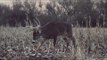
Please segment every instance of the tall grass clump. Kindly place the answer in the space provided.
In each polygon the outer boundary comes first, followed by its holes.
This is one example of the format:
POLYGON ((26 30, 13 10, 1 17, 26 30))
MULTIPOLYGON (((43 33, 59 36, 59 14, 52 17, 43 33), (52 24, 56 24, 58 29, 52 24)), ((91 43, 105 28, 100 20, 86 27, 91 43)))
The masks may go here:
POLYGON ((80 58, 86 59, 84 60, 91 58, 98 58, 98 59, 102 58, 106 58, 107 54, 107 36, 106 38, 107 34, 107 31, 106 33, 107 29, 105 28, 101 28, 95 27, 97 28, 75 28, 74 31, 75 38, 77 39, 77 42, 79 46, 78 51, 82 54, 78 55, 82 57, 80 58), (80 51, 79 49, 80 47, 80 51))

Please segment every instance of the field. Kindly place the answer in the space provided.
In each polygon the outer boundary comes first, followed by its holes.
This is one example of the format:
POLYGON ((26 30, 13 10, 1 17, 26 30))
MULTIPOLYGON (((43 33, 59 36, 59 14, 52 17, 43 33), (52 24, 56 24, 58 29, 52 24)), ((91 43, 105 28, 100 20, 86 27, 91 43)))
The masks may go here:
MULTIPOLYGON (((39 42, 43 39, 37 40, 37 41, 34 45, 32 42, 32 32, 29 28, 21 27, 11 28, 13 27, 0 27, 0 59, 3 60, 1 59, 8 60, 72 60, 73 54, 74 56, 73 51, 75 50, 72 46, 71 51, 70 53, 66 53, 66 51, 61 51, 64 50, 65 44, 65 42, 60 39, 60 38, 59 36, 58 41, 57 45, 58 45, 55 51, 57 53, 53 54, 53 50, 51 49, 52 45, 53 44, 49 44, 53 41, 52 40, 48 41, 41 47, 39 51, 35 51, 37 46, 38 46, 39 42), (48 47, 51 46, 50 48, 48 47), (35 54, 36 52, 36 56, 35 54)), ((77 59, 75 60, 93 60, 91 59, 96 60, 107 60, 107 29, 105 28, 101 28, 95 27, 97 28, 73 28, 73 34, 76 40, 77 48, 76 57, 77 59)))

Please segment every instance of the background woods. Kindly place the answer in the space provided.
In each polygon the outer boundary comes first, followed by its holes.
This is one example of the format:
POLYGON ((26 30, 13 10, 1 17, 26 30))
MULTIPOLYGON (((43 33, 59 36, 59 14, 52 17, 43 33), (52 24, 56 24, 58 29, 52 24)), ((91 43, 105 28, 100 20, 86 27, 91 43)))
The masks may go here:
POLYGON ((34 21, 36 16, 40 21, 42 25, 46 24, 47 22, 54 21, 64 21, 72 23, 74 26, 89 27, 107 27, 107 17, 106 19, 107 13, 107 1, 105 0, 106 1, 101 0, 100 2, 96 2, 92 0, 65 0, 67 1, 63 0, 55 0, 51 1, 44 5, 41 1, 38 3, 27 0, 23 1, 23 2, 20 0, 19 1, 15 0, 13 3, 12 7, 6 6, 8 5, 2 5, 1 3, 0 8, 0 25, 7 26, 5 25, 14 26, 26 26, 26 24, 27 22, 27 25, 32 24, 34 25, 35 24, 34 21))

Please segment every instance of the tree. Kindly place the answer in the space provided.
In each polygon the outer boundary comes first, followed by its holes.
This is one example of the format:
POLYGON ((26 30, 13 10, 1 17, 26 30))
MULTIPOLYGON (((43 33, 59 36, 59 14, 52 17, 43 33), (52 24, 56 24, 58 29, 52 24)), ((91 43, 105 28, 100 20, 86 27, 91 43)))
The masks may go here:
POLYGON ((87 27, 91 26, 91 25, 91 21, 93 24, 92 25, 96 25, 97 24, 92 22, 94 21, 92 19, 96 20, 93 18, 93 16, 95 12, 93 9, 93 7, 94 3, 90 0, 65 0, 67 1, 63 0, 59 0, 59 4, 61 4, 61 7, 62 5, 65 10, 65 13, 67 17, 67 20, 73 22, 74 25, 79 24, 81 26, 87 26, 87 27))
POLYGON ((98 4, 97 2, 97 10, 99 14, 98 25, 98 26, 103 27, 107 27, 107 23, 106 25, 107 21, 107 17, 106 19, 107 15, 107 1, 103 2, 105 1, 101 0, 98 4))
POLYGON ((93 4, 91 0, 77 0, 77 2, 75 6, 74 7, 75 13, 77 16, 76 17, 79 22, 77 22, 81 25, 79 26, 83 25, 81 26, 87 26, 88 27, 92 25, 90 25, 92 21, 92 18, 94 10, 91 8, 93 8, 93 4), (78 20, 78 18, 79 18, 79 19, 78 20))
POLYGON ((58 4, 56 1, 52 1, 46 5, 46 7, 47 13, 46 13, 48 18, 46 19, 50 18, 49 19, 48 23, 50 21, 63 21, 62 17, 63 18, 64 17, 63 14, 64 16, 63 10, 58 4))
POLYGON ((25 18, 25 13, 24 15, 25 11, 23 10, 23 6, 21 1, 20 0, 16 0, 13 2, 12 11, 12 12, 9 19, 9 22, 8 22, 10 26, 19 26, 21 24, 22 26, 21 21, 22 23, 25 18))
POLYGON ((19 25, 24 26, 29 25, 33 25, 36 23, 33 21, 37 20, 34 18, 37 17, 36 15, 38 11, 37 11, 36 7, 36 3, 35 2, 33 3, 32 1, 32 4, 29 0, 25 0, 23 3, 19 0, 16 0, 15 2, 14 0, 12 12, 9 23, 10 23, 11 26, 21 26, 19 25))
POLYGON ((71 22, 69 21, 73 22, 73 19, 72 19, 74 16, 74 11, 75 13, 74 8, 74 6, 76 2, 76 0, 58 0, 58 2, 61 6, 61 7, 63 10, 63 14, 64 16, 62 17, 65 17, 67 22, 71 22))
POLYGON ((10 16, 11 15, 11 11, 10 7, 9 7, 5 5, 0 5, 0 25, 6 25, 8 23, 8 19, 10 16))

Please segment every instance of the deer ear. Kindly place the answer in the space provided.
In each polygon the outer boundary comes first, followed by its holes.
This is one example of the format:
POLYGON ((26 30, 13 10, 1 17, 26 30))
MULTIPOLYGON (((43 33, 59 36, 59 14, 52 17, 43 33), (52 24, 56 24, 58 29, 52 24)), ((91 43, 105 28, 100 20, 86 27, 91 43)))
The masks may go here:
POLYGON ((39 33, 41 33, 41 30, 39 30, 39 33))
POLYGON ((31 29, 34 31, 36 31, 36 28, 31 29))

